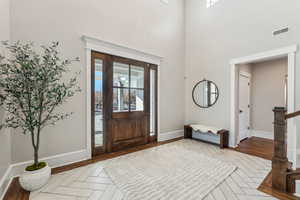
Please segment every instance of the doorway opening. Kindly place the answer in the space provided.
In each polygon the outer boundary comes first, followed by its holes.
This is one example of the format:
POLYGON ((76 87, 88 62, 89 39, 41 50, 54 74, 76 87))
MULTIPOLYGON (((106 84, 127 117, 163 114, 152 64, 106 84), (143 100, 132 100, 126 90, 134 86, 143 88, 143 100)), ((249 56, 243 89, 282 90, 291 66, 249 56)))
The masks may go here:
POLYGON ((91 56, 91 128, 92 155, 95 156, 104 153, 109 153, 157 141, 157 65, 122 57, 92 51, 91 56))
POLYGON ((287 110, 287 86, 288 60, 287 56, 270 60, 241 64, 238 65, 239 73, 239 82, 238 86, 239 100, 239 115, 238 120, 239 120, 238 143, 239 148, 247 149, 254 151, 258 148, 258 144, 264 146, 265 152, 269 152, 271 158, 273 154, 273 149, 274 129, 273 125, 274 115, 273 111, 274 107, 285 107, 287 110))
MULTIPOLYGON (((239 58, 232 59, 230 62, 231 66, 231 114, 230 123, 231 121, 230 130, 230 145, 236 148, 240 141, 240 119, 239 121, 240 115, 239 89, 240 71, 239 66, 243 64, 256 63, 278 59, 283 58, 287 58, 287 103, 288 113, 295 112, 295 56, 298 48, 297 45, 293 45, 279 49, 277 49, 239 58)), ((287 143, 288 157, 291 162, 296 163, 296 157, 297 153, 296 148, 296 136, 295 123, 293 119, 287 121, 287 143)), ((273 120, 274 116, 269 120, 273 120)))
POLYGON ((287 57, 283 57, 266 61, 256 62, 239 65, 239 116, 239 142, 246 138, 254 136, 260 138, 273 139, 273 135, 274 131, 273 126, 274 115, 272 111, 274 107, 285 107, 287 110, 287 86, 288 61, 287 57))

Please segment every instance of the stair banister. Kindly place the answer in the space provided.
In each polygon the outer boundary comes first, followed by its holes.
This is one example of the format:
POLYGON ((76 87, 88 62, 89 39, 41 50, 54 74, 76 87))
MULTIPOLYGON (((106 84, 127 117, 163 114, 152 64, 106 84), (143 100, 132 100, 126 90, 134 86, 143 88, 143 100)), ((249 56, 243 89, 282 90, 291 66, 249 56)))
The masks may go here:
POLYGON ((274 152, 272 160, 272 187, 277 190, 284 192, 286 192, 288 188, 287 187, 287 173, 290 167, 290 164, 287 157, 287 133, 286 118, 286 114, 287 110, 283 107, 275 107, 273 111, 274 113, 274 152))
POLYGON ((294 112, 286 115, 287 110, 283 107, 276 107, 273 109, 274 115, 274 151, 272 161, 272 188, 282 192, 295 193, 295 181, 300 179, 300 169, 292 170, 292 163, 289 162, 287 156, 287 120, 295 117, 300 116, 300 111, 294 112))
POLYGON ((288 114, 285 115, 285 119, 288 119, 296 117, 300 115, 300 111, 296 111, 296 112, 288 114))

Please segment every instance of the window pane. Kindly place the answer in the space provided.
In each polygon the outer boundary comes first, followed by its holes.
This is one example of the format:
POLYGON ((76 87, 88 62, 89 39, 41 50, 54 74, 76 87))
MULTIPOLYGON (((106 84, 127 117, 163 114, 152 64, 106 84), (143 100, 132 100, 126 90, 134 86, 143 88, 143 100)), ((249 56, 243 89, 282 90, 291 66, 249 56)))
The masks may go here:
POLYGON ((140 89, 139 90, 137 89, 132 89, 130 90, 130 94, 131 106, 130 104, 131 111, 143 111, 144 109, 144 90, 140 89))
POLYGON ((144 69, 143 67, 131 66, 131 83, 130 87, 135 88, 144 88, 144 69))
POLYGON ((129 111, 129 89, 118 88, 114 88, 113 91, 113 112, 124 112, 129 111))
POLYGON ((113 86, 122 87, 129 87, 129 65, 121 63, 114 62, 113 67, 113 86))
POLYGON ((95 68, 94 75, 95 73, 94 88, 94 94, 95 100, 94 98, 95 105, 94 103, 95 109, 94 107, 95 113, 94 112, 95 121, 94 125, 95 135, 94 133, 95 145, 96 147, 104 145, 103 144, 103 67, 102 63, 103 64, 102 60, 96 59, 95 60, 95 68))
POLYGON ((156 71, 152 69, 150 71, 150 136, 154 136, 156 133, 155 134, 156 120, 155 122, 156 116, 156 92, 155 94, 156 88, 156 71))

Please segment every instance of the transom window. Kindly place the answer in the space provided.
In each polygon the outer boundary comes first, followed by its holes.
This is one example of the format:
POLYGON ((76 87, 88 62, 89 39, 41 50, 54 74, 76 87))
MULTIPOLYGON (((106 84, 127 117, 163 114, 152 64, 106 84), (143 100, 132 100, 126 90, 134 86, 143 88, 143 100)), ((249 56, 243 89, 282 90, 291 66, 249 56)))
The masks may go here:
POLYGON ((123 112, 140 111, 144 111, 144 67, 136 66, 122 63, 114 62, 113 67, 113 112, 123 112))
POLYGON ((207 4, 207 8, 209 8, 216 4, 219 0, 206 0, 207 4))

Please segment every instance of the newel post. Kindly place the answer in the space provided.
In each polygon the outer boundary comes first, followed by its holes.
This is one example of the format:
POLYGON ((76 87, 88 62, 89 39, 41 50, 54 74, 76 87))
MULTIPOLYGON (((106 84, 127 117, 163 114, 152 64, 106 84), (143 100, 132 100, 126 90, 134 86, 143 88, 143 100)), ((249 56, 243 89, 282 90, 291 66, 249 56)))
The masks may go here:
POLYGON ((285 115, 287 111, 285 108, 281 107, 275 107, 273 111, 274 113, 274 152, 272 160, 272 186, 273 188, 283 192, 287 191, 287 182, 286 173, 289 167, 289 164, 287 156, 287 127, 286 122, 285 115))

